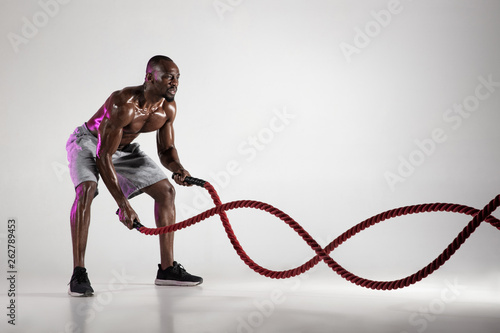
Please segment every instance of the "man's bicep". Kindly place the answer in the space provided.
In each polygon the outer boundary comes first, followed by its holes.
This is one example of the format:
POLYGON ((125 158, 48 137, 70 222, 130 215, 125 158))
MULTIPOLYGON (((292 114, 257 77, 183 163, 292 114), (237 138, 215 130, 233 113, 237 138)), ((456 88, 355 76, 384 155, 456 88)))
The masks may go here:
POLYGON ((133 117, 133 112, 125 105, 120 105, 119 101, 119 97, 117 94, 113 94, 107 102, 106 105, 106 109, 101 123, 98 129, 98 141, 97 154, 101 157, 105 154, 113 154, 118 148, 122 138, 124 127, 132 121, 133 117))
POLYGON ((159 154, 164 151, 169 149, 170 148, 174 147, 174 130, 172 121, 168 121, 158 130, 157 135, 157 146, 158 152, 159 154))
POLYGON ((107 154, 111 155, 115 153, 118 148, 122 138, 123 134, 123 127, 117 126, 112 123, 108 118, 104 118, 101 123, 99 127, 98 134, 97 157, 100 158, 107 154))

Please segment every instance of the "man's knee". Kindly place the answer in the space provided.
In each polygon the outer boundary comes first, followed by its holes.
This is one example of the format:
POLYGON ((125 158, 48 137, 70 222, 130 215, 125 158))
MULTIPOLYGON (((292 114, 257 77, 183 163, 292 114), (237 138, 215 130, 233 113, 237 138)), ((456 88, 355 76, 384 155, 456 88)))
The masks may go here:
POLYGON ((148 192, 153 198, 156 201, 160 202, 171 203, 175 198, 175 189, 171 183, 167 180, 162 180, 152 186, 151 187, 148 192))
POLYGON ((161 191, 164 196, 166 201, 170 201, 175 199, 175 194, 176 194, 174 186, 169 182, 166 180, 162 180, 164 181, 160 181, 161 185, 161 191))
POLYGON ((92 181, 86 181, 77 186, 76 191, 76 197, 77 201, 81 204, 90 204, 95 196, 97 188, 97 183, 96 183, 92 181))

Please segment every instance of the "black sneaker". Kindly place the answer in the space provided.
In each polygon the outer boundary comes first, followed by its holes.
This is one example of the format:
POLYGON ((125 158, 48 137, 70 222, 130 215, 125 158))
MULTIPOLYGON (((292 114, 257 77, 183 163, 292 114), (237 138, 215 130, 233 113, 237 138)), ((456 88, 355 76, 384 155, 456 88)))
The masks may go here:
POLYGON ((193 286, 201 284, 203 281, 202 277, 195 276, 188 273, 187 272, 182 265, 174 261, 172 266, 168 267, 162 271, 160 263, 158 266, 158 270, 157 277, 155 281, 155 285, 166 286, 193 286))
POLYGON ((92 296, 94 291, 90 284, 87 273, 85 268, 81 267, 74 267, 74 271, 69 284, 70 286, 68 292, 69 295, 78 297, 82 297, 92 296))

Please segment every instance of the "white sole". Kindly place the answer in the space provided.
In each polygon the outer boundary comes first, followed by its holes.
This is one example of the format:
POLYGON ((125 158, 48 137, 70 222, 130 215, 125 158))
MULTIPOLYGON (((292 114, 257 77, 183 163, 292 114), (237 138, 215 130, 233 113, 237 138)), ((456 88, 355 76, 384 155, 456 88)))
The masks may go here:
POLYGON ((195 286, 201 284, 202 282, 181 281, 171 280, 167 280, 155 279, 155 285, 162 286, 195 286))

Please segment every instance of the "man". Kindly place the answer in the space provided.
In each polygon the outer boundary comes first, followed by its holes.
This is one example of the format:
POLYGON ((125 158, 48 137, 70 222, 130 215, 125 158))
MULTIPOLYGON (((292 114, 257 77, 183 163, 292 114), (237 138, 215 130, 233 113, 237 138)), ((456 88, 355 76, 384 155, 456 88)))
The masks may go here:
MULTIPOLYGON (((130 204, 128 199, 144 192, 154 199, 154 213, 157 227, 175 224, 175 210, 174 203, 175 191, 161 168, 151 160, 133 141, 140 133, 157 131, 157 150, 162 165, 174 174, 174 179, 177 184, 187 186, 184 180, 190 174, 181 165, 174 143, 174 133, 173 124, 176 114, 176 103, 174 99, 176 94, 180 76, 178 67, 170 58, 163 56, 154 56, 147 64, 145 81, 143 85, 125 88, 111 94, 102 107, 83 125, 77 128, 68 140, 67 146, 70 174, 75 187, 76 195, 70 216, 73 250, 74 269, 68 293, 73 296, 91 296, 93 292, 86 270, 84 261, 90 218, 90 210, 93 199, 98 193, 97 184, 100 174, 104 183, 117 203, 119 220, 132 230, 134 220, 141 221, 130 204)), ((174 261, 173 252, 173 233, 159 235, 160 249, 160 259, 155 285, 196 285, 202 283, 202 278, 189 274, 181 265, 174 261)))

